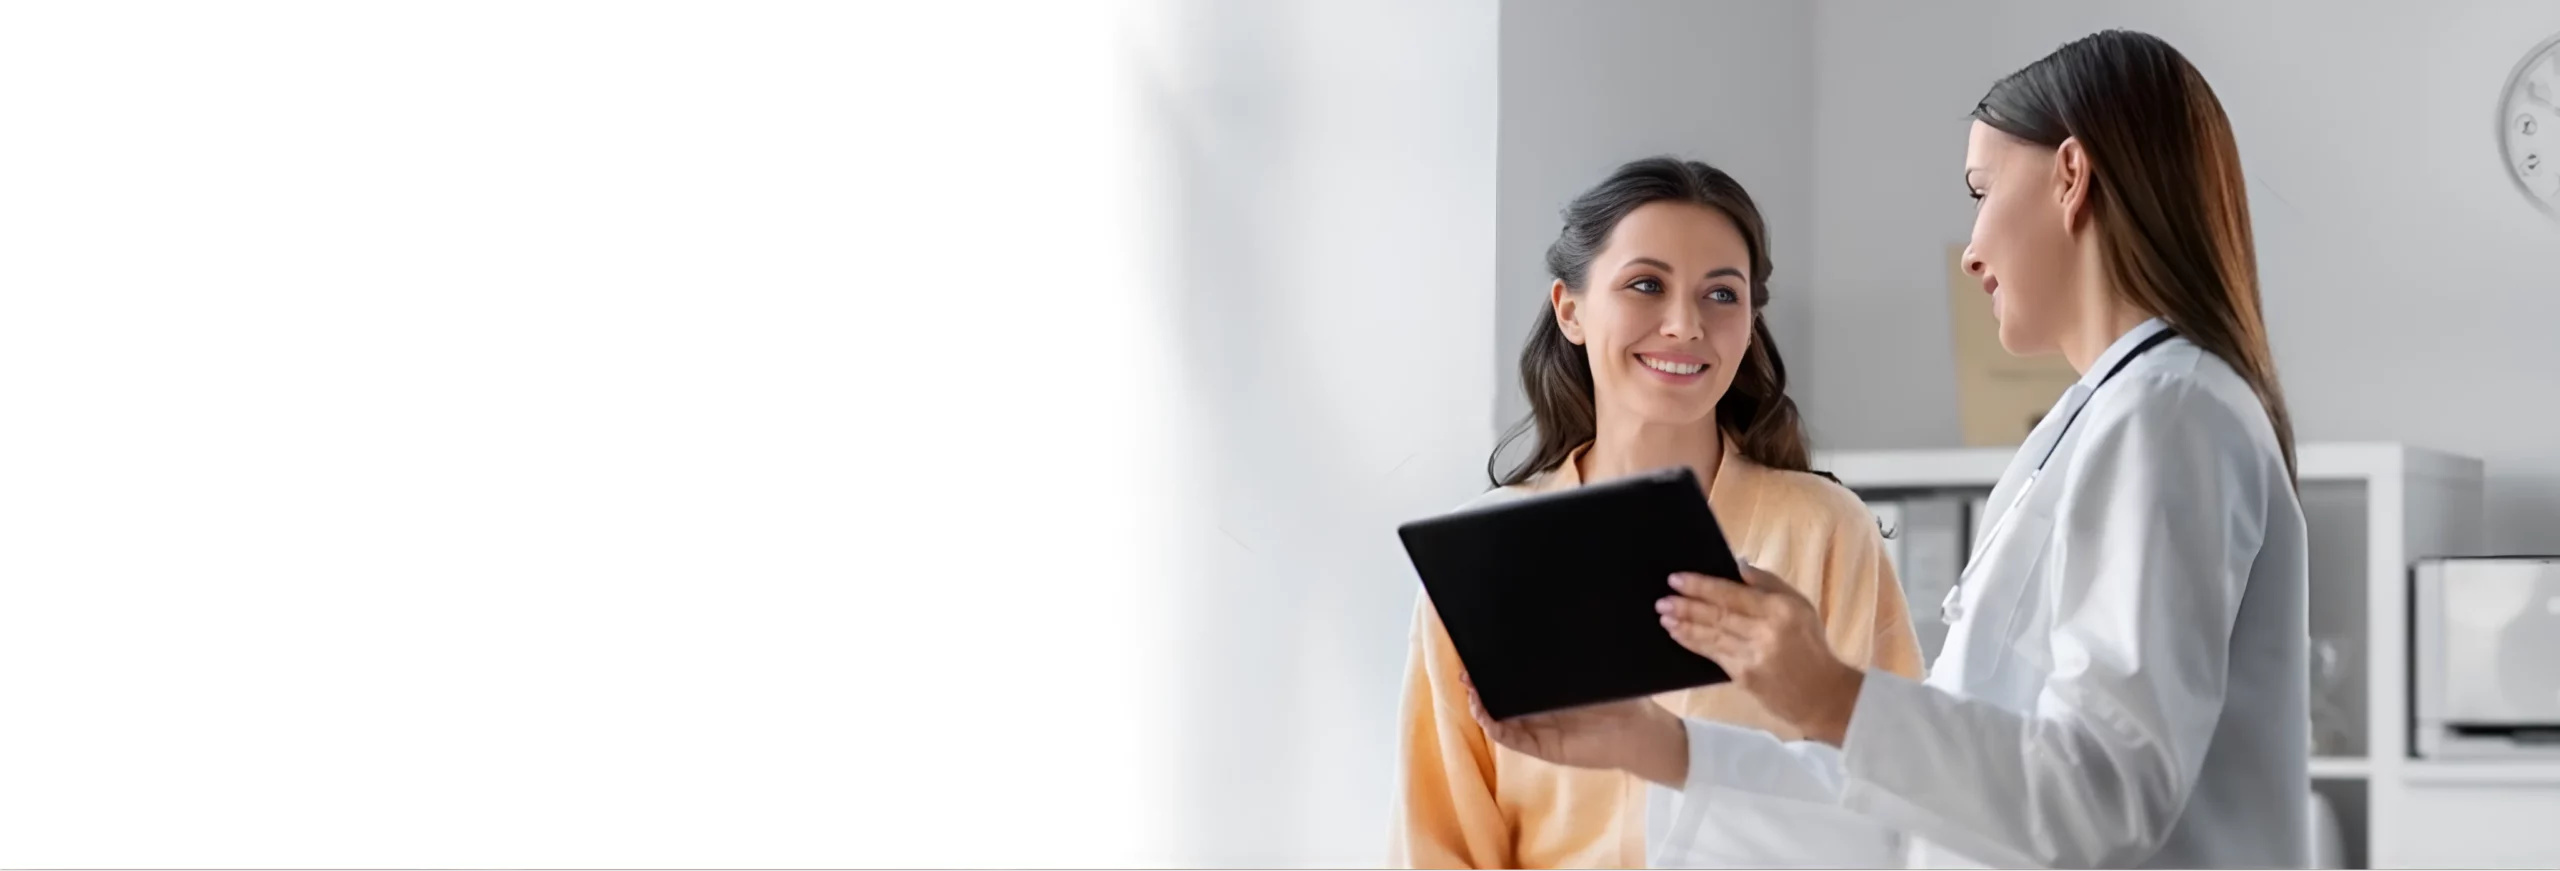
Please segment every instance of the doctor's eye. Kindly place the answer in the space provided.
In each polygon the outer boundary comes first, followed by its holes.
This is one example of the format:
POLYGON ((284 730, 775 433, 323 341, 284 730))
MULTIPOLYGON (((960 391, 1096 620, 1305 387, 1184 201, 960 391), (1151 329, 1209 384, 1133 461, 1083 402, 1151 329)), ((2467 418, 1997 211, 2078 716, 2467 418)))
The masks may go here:
POLYGON ((1647 277, 1638 279, 1629 283, 1628 288, 1644 294, 1660 294, 1663 290, 1663 285, 1661 281, 1654 278, 1647 277))
POLYGON ((1717 302, 1728 303, 1737 302, 1740 297, 1733 289, 1722 287, 1716 287, 1709 292, 1709 297, 1717 302))

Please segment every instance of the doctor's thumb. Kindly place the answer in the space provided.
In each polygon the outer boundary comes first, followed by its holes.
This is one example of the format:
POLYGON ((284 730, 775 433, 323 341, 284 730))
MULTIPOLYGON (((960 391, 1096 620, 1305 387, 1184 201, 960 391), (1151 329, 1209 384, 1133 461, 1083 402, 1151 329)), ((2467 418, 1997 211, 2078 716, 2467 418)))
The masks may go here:
POLYGON ((1787 586, 1782 578, 1747 561, 1737 558, 1737 563, 1741 570, 1742 578, 1736 579, 1748 586, 1760 588, 1774 588, 1787 586))

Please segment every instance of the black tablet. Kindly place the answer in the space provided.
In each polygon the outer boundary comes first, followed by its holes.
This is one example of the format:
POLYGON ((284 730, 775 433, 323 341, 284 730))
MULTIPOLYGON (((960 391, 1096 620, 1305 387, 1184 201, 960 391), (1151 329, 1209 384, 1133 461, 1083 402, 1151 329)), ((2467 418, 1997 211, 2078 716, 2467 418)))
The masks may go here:
POLYGON ((1727 681, 1723 668, 1677 644, 1660 624, 1654 603, 1672 593, 1667 578, 1681 570, 1738 579, 1740 570, 1693 472, 1681 467, 1456 512, 1399 526, 1404 546, 1488 713, 1497 719, 1644 696, 1727 681))

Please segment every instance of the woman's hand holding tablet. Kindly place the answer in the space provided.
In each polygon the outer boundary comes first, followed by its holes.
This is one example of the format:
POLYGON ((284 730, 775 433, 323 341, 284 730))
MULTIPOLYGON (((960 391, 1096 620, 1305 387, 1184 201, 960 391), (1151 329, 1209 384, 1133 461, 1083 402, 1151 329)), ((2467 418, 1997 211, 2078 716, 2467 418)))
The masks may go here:
POLYGON ((1497 720, 1485 711, 1470 682, 1469 693, 1473 717, 1488 738, 1505 747, 1548 762, 1571 767, 1624 770, 1659 784, 1677 787, 1684 781, 1689 766, 1686 730, 1678 716, 1649 698, 1631 699, 1497 720))

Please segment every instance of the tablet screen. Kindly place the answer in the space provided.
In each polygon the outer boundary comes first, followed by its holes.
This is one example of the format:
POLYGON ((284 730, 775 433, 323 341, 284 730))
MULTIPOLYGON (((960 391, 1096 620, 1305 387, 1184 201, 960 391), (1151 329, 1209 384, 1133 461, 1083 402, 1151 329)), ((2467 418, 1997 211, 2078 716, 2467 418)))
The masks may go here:
POLYGON ((1398 534, 1488 713, 1499 719, 1720 683, 1729 678, 1715 663, 1678 645, 1660 625, 1654 603, 1670 593, 1668 575, 1685 570, 1729 578, 1740 577, 1736 563, 1693 472, 1683 467, 1480 507, 1406 524, 1398 534))

